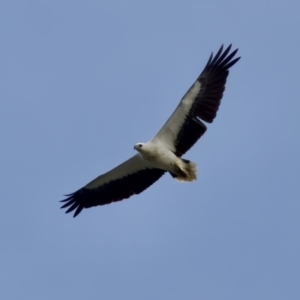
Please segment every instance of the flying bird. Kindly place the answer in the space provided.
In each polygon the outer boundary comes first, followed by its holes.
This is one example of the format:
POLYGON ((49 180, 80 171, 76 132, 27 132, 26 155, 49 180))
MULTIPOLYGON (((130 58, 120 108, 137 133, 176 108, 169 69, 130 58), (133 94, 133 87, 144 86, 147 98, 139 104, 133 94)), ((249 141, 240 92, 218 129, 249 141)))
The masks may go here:
POLYGON ((60 208, 67 208, 66 213, 74 211, 74 218, 85 208, 107 204, 125 199, 135 194, 139 194, 150 186, 160 178, 164 173, 169 172, 173 178, 183 182, 196 180, 197 174, 196 164, 194 162, 181 158, 196 142, 206 131, 207 127, 202 121, 212 123, 218 111, 225 87, 226 82, 230 69, 241 57, 235 58, 238 48, 230 53, 231 44, 223 52, 223 45, 222 45, 216 55, 211 54, 205 67, 200 75, 183 97, 174 112, 154 138, 146 143, 138 143, 133 146, 137 154, 113 169, 93 180, 82 188, 73 193, 66 195, 67 198, 60 201, 66 203, 60 208))

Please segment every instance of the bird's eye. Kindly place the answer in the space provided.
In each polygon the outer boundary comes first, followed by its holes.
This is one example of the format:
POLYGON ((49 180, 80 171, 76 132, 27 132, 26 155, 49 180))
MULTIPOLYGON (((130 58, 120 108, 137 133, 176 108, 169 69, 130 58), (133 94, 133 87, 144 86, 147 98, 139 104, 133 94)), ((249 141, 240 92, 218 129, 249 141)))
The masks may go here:
POLYGON ((139 144, 139 148, 142 148, 142 144, 139 144))

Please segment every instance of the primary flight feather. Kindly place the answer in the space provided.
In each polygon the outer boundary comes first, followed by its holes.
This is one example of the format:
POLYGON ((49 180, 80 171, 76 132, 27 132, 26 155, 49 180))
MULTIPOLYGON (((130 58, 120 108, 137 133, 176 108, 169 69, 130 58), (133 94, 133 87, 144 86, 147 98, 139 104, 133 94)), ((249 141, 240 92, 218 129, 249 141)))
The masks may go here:
POLYGON ((146 143, 138 143, 133 147, 138 153, 120 165, 108 172, 98 177, 80 189, 73 193, 65 196, 68 197, 60 202, 66 202, 61 208, 67 208, 66 214, 75 210, 74 218, 85 208, 107 204, 125 199, 135 194, 139 194, 146 189, 161 177, 165 172, 169 172, 173 177, 180 181, 191 181, 195 180, 197 175, 196 164, 180 157, 187 152, 206 131, 207 127, 201 120, 208 123, 212 123, 217 113, 225 88, 226 80, 230 69, 241 57, 234 58, 238 50, 237 49, 230 53, 231 44, 224 51, 223 52, 223 44, 215 56, 211 55, 204 69, 195 82, 183 97, 174 112, 162 128, 154 138, 146 143))

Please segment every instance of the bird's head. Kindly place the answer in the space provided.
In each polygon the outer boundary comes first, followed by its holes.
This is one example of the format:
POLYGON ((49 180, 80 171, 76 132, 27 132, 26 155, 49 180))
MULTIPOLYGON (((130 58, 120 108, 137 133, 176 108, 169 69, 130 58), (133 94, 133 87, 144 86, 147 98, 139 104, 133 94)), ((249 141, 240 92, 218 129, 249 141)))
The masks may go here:
POLYGON ((142 152, 144 150, 143 147, 146 148, 144 146, 146 145, 143 143, 138 143, 134 145, 134 149, 138 151, 138 152, 142 152))

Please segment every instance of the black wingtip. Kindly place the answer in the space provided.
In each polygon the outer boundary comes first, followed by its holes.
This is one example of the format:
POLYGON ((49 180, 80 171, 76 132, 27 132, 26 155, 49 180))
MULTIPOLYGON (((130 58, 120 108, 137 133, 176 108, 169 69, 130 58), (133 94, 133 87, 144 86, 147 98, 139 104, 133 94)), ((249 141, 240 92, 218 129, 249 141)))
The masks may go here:
POLYGON ((209 67, 213 67, 214 65, 218 65, 224 67, 225 67, 228 69, 236 63, 241 57, 238 57, 238 58, 231 61, 230 60, 235 56, 239 49, 238 48, 233 51, 228 55, 232 47, 232 44, 229 44, 229 45, 223 52, 224 44, 222 44, 216 54, 215 56, 212 52, 208 60, 204 69, 204 70, 208 68, 209 67), (229 63, 227 66, 226 64, 229 62, 229 63))
POLYGON ((79 205, 76 210, 73 216, 74 219, 77 215, 79 215, 79 214, 83 209, 84 207, 81 205, 79 205))
POLYGON ((60 208, 62 209, 67 208, 66 212, 64 213, 69 213, 75 210, 73 217, 75 217, 83 210, 84 206, 78 203, 75 198, 77 193, 76 191, 75 193, 73 193, 65 195, 66 199, 61 200, 58 202, 62 202, 64 203, 60 208))
POLYGON ((211 55, 205 67, 202 72, 199 76, 197 80, 203 85, 202 92, 202 101, 197 104, 197 117, 204 121, 208 123, 212 123, 217 114, 225 88, 226 80, 229 73, 229 69, 238 61, 239 61, 241 57, 235 58, 238 49, 232 50, 232 44, 231 44, 225 48, 222 44, 215 56, 211 55))

